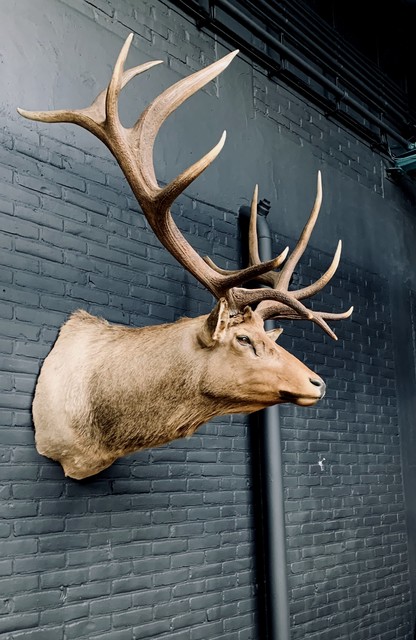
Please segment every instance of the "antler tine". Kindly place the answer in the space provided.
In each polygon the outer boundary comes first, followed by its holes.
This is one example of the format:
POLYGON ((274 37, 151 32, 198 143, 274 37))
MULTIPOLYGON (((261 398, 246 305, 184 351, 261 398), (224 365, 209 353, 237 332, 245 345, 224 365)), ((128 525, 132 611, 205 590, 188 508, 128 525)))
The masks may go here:
POLYGON ((301 289, 296 290, 291 292, 293 296, 298 299, 302 299, 313 296, 319 291, 324 288, 331 279, 335 273, 338 267, 340 259, 342 248, 342 242, 343 241, 339 240, 336 251, 330 266, 324 274, 320 278, 310 285, 301 289))
MULTIPOLYGON (((324 320, 338 320, 345 319, 351 316, 354 308, 352 305, 347 311, 338 313, 322 312, 311 311, 311 317, 307 318, 314 322, 319 326, 332 338, 336 340, 338 339, 336 335, 324 320)), ((297 313, 293 313, 293 310, 284 306, 280 303, 274 303, 262 308, 257 307, 257 311, 261 316, 264 321, 270 319, 278 317, 288 319, 297 320, 301 319, 297 313)))
MULTIPOLYGON (((293 271, 304 251, 307 245, 318 216, 322 200, 322 185, 321 172, 318 170, 317 183, 317 193, 314 205, 307 223, 294 250, 287 260, 280 272, 271 272, 264 274, 258 278, 258 283, 267 285, 279 290, 287 290, 293 271)), ((313 284, 296 291, 291 291, 291 295, 298 300, 312 296, 323 288, 329 281, 335 273, 339 263, 342 247, 341 239, 339 242, 331 264, 327 271, 313 284)), ((257 264, 261 262, 258 251, 257 222, 257 195, 257 186, 252 200, 249 231, 249 264, 257 264)))
POLYGON ((334 340, 338 339, 336 335, 325 321, 325 318, 330 319, 339 319, 349 317, 354 309, 352 307, 346 312, 338 314, 333 313, 327 314, 323 312, 314 312, 307 308, 290 294, 279 290, 261 289, 252 290, 238 289, 238 301, 241 306, 248 304, 253 305, 265 301, 266 305, 263 307, 259 305, 256 310, 264 321, 270 319, 279 317, 281 318, 298 320, 301 319, 311 320, 325 331, 334 340), (271 300, 275 301, 270 303, 271 300))
MULTIPOLYGON (((249 265, 261 264, 261 259, 259 255, 257 225, 258 184, 255 187, 251 204, 248 239, 249 241, 249 265)), ((261 284, 273 287, 278 283, 280 274, 275 272, 276 271, 272 270, 263 274, 257 278, 258 283, 261 284)), ((289 251, 289 247, 286 247, 279 256, 279 263, 273 268, 278 268, 284 263, 289 251)))
MULTIPOLYGON (((293 313, 293 310, 286 306, 282 306, 278 301, 266 307, 257 310, 263 320, 279 317, 283 317, 286 319, 299 319, 298 315, 293 313)), ((337 320, 349 318, 353 312, 354 308, 352 305, 347 311, 338 313, 328 312, 311 311, 308 309, 313 316, 321 318, 325 320, 337 320)))
MULTIPOLYGON (((219 60, 169 87, 152 102, 144 111, 133 127, 131 133, 134 139, 138 157, 138 162, 144 171, 144 176, 153 186, 158 187, 153 165, 153 150, 155 139, 162 125, 171 113, 195 93, 224 71, 239 52, 237 49, 219 60)), ((214 158, 213 158, 199 171, 202 172, 214 158)))
POLYGON ((311 213, 295 248, 288 258, 279 275, 279 288, 287 289, 294 270, 305 250, 318 217, 322 201, 322 185, 321 172, 318 170, 317 181, 317 191, 315 201, 311 213))
POLYGON ((273 286, 278 276, 273 270, 281 266, 286 258, 290 247, 287 247, 271 262, 262 263, 258 251, 257 218, 258 184, 255 185, 251 203, 249 227, 249 259, 248 261, 249 267, 253 267, 273 264, 267 272, 255 274, 254 269, 232 270, 223 269, 217 266, 209 256, 204 257, 205 262, 214 270, 218 273, 225 276, 243 274, 245 279, 241 279, 238 284, 242 284, 255 278, 257 282, 266 285, 273 286))
POLYGON ((106 98, 105 105, 107 120, 109 125, 114 125, 115 123, 119 123, 118 110, 118 99, 122 86, 122 78, 124 69, 124 65, 133 39, 133 33, 130 33, 125 42, 120 52, 114 67, 113 73, 106 93, 106 98))
POLYGON ((249 265, 261 263, 258 247, 257 222, 257 214, 258 192, 258 185, 256 184, 254 188, 253 197, 252 197, 250 214, 249 231, 249 265))
POLYGON ((111 142, 106 131, 106 125, 122 127, 118 119, 117 98, 120 92, 134 77, 163 62, 162 60, 151 61, 135 67, 123 72, 123 68, 134 34, 130 34, 123 46, 116 63, 111 80, 107 88, 100 92, 90 106, 82 109, 70 110, 30 111, 19 108, 17 110, 19 114, 28 119, 50 123, 73 123, 83 127, 101 139, 111 150, 111 142))
POLYGON ((177 197, 204 171, 220 153, 225 143, 226 137, 226 131, 224 131, 217 145, 211 149, 208 153, 199 160, 185 170, 175 178, 165 187, 159 190, 158 203, 162 210, 167 211, 177 197))
POLYGON ((256 274, 257 267, 266 269, 274 269, 279 267, 284 261, 288 252, 288 248, 284 248, 286 249, 274 259, 257 265, 252 265, 246 269, 234 270, 230 270, 224 269, 215 264, 213 260, 208 256, 204 256, 204 261, 214 270, 218 273, 227 276, 241 274, 242 279, 239 281, 239 285, 254 279, 262 284, 273 286, 274 279, 273 276, 277 274, 270 270, 265 273, 256 274))
POLYGON ((345 319, 351 316, 353 312, 354 308, 352 305, 347 311, 338 313, 324 312, 315 312, 316 314, 317 315, 324 319, 333 319, 331 320, 345 319))

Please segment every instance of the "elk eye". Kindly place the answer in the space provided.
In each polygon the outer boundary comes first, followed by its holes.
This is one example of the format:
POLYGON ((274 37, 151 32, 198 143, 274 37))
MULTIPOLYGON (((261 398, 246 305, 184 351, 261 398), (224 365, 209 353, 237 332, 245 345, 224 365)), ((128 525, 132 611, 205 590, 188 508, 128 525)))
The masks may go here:
POLYGON ((251 341, 249 337, 245 335, 239 335, 238 337, 237 335, 237 340, 240 344, 247 345, 251 345, 251 341))

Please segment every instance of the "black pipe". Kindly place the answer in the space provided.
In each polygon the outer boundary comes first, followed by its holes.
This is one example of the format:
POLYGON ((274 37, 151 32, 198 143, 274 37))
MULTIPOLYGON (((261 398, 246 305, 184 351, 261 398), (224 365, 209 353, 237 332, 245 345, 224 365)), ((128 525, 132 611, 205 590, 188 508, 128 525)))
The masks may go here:
MULTIPOLYGON (((276 404, 252 415, 250 435, 253 453, 253 458, 257 459, 260 472, 260 479, 255 479, 253 485, 258 487, 260 495, 254 498, 260 512, 258 520, 261 524, 262 532, 261 548, 263 556, 258 564, 262 569, 263 574, 260 578, 264 608, 265 636, 266 640, 290 640, 289 602, 288 598, 286 544, 283 474, 279 412, 279 408, 276 404)), ((270 208, 268 201, 262 200, 258 206, 257 228, 259 252, 260 258, 265 261, 273 258, 271 233, 266 218, 270 208)), ((241 207, 239 213, 243 223, 247 226, 250 213, 249 207, 241 207)), ((264 328, 269 329, 274 327, 273 321, 267 321, 264 328)))

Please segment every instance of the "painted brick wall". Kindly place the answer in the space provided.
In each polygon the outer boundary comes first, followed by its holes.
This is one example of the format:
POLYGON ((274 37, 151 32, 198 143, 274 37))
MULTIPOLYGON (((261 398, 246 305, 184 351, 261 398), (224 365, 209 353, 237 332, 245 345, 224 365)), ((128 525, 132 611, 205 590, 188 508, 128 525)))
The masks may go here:
POLYGON ((256 69, 253 78, 253 102, 256 116, 262 118, 269 119, 275 123, 280 133, 301 145, 309 144, 313 154, 319 161, 340 171, 343 175, 363 185, 381 195, 383 194, 384 164, 378 153, 364 146, 360 140, 332 121, 321 110, 307 103, 293 91, 281 85, 269 81, 262 70, 256 69))
MULTIPOLYGON (((29 407, 40 363, 51 347, 59 326, 72 310, 81 307, 115 322, 140 326, 207 312, 212 299, 160 248, 110 157, 74 146, 42 128, 2 117, 0 140, 0 548, 0 637, 10 640, 130 639, 215 640, 260 640, 256 624, 253 495, 247 422, 242 416, 217 420, 201 428, 193 438, 124 458, 95 478, 84 482, 65 480, 58 465, 36 455, 29 407)), ((327 379, 328 395, 316 408, 303 409, 287 406, 282 409, 288 536, 288 565, 293 637, 314 640, 410 640, 411 616, 405 520, 389 301, 386 280, 344 260, 341 270, 321 298, 325 307, 336 311, 355 304, 354 320, 337 324, 337 344, 303 322, 286 329, 281 343, 327 379)), ((163 2, 147 3, 65 0, 54 5, 72 7, 100 26, 124 37, 130 27, 150 44, 167 52, 170 66, 182 74, 216 58, 216 44, 163 2)), ((236 211, 218 206, 214 193, 210 202, 182 196, 175 207, 177 223, 200 253, 214 255, 223 264, 236 265, 239 254, 236 211)), ((300 139, 329 164, 332 148, 340 150, 340 162, 345 165, 346 133, 316 118, 315 137, 308 139, 301 121, 298 129, 283 124, 282 133, 298 144, 300 139), (336 141, 328 148, 325 135, 336 141)), ((360 170, 350 177, 382 196, 381 165, 373 152, 357 143, 360 170)), ((296 279, 300 285, 316 278, 330 257, 313 249, 306 254, 296 279)), ((254 100, 256 118, 268 118, 277 105, 268 84, 262 114, 258 95, 254 100)), ((287 120, 294 121, 296 109, 309 109, 293 99, 281 107, 287 120)), ((294 240, 279 238, 278 250, 294 240)))

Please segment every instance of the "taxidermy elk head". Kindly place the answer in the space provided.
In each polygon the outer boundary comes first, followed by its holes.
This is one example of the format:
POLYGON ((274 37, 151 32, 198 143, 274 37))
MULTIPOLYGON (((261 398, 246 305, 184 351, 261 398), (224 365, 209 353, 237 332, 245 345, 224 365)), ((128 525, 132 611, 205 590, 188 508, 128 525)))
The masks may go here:
POLYGON ((131 79, 159 62, 152 62, 124 71, 124 65, 132 39, 131 34, 123 46, 108 87, 85 109, 42 112, 18 111, 24 117, 43 122, 68 122, 80 125, 102 140, 114 155, 156 236, 169 252, 214 295, 218 303, 208 316, 182 319, 172 324, 139 328, 112 325, 83 311, 76 311, 61 328, 58 339, 44 363, 37 383, 33 405, 37 449, 42 454, 60 462, 67 476, 80 479, 96 474, 121 456, 133 451, 156 446, 193 433, 203 423, 218 415, 255 411, 277 403, 288 402, 306 406, 315 404, 324 395, 325 383, 302 363, 274 342, 282 330, 264 331, 263 322, 272 318, 310 319, 335 338, 325 320, 347 318, 352 310, 339 314, 310 311, 300 301, 318 292, 334 274, 340 258, 340 242, 329 270, 311 286, 289 292, 291 275, 307 244, 318 214, 322 196, 321 181, 319 174, 316 200, 309 219, 293 252, 286 260, 288 249, 270 262, 261 262, 257 249, 256 216, 257 187, 253 196, 249 240, 249 267, 234 271, 221 270, 210 260, 201 258, 182 235, 171 216, 170 208, 175 199, 218 155, 225 141, 225 134, 211 151, 163 188, 158 185, 153 166, 153 147, 156 136, 165 119, 190 96, 226 69, 237 51, 169 87, 149 105, 132 128, 123 128, 118 115, 119 92, 131 79), (243 284, 255 281, 262 286, 244 289, 243 284))

